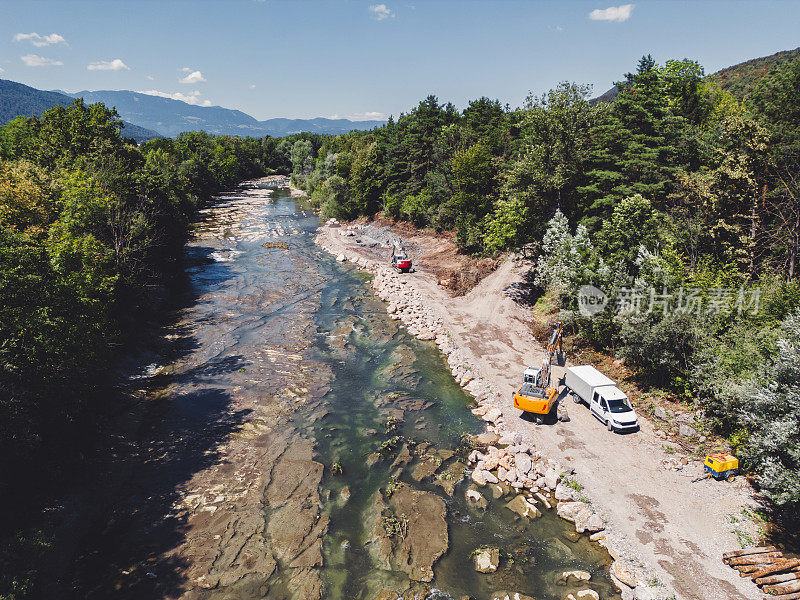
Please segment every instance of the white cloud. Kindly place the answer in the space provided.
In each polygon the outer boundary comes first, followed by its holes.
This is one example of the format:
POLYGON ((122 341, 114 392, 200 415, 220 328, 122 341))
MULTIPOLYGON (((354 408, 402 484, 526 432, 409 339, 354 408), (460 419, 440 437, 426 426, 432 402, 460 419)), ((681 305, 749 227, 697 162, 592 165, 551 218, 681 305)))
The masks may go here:
POLYGON ((370 5, 369 9, 372 14, 373 18, 379 21, 396 17, 395 16, 395 13, 384 4, 378 4, 374 5, 370 5))
POLYGON ((374 111, 370 111, 362 113, 354 113, 348 117, 352 120, 382 120, 386 118, 385 113, 374 111))
POLYGON ((1 66, 0 69, 0 73, 4 73, 5 71, 1 66))
POLYGON ((609 7, 605 9, 595 9, 588 15, 591 20, 605 21, 622 22, 626 21, 630 18, 635 5, 631 4, 627 4, 614 7, 609 7))
MULTIPOLYGON (((192 84, 199 83, 207 81, 199 70, 191 72, 183 78, 179 79, 179 83, 184 84, 192 84)), ((180 70, 185 72, 186 68, 180 70)))
POLYGON ((98 61, 90 63, 86 68, 91 71, 110 71, 131 70, 122 60, 117 58, 110 61, 98 61))
POLYGON ((194 70, 188 67, 184 67, 180 69, 179 70, 179 71, 184 72, 192 72, 190 71, 194 70))
POLYGON ((192 105, 201 106, 212 106, 211 101, 200 99, 201 91, 195 91, 185 94, 179 92, 173 93, 168 93, 156 90, 137 91, 143 94, 182 101, 192 105))
POLYGON ((67 45, 66 40, 61 35, 54 33, 48 35, 42 36, 35 32, 30 33, 17 33, 13 39, 15 42, 28 41, 35 47, 42 47, 59 44, 67 45))
POLYGON ((386 114, 384 113, 372 111, 367 112, 359 113, 353 113, 346 115, 333 114, 328 116, 329 119, 346 119, 354 121, 377 120, 386 120, 386 114))
POLYGON ((63 62, 33 54, 28 54, 20 57, 25 66, 32 67, 55 66, 62 66, 63 62))
POLYGON ((150 81, 154 80, 154 77, 151 75, 146 75, 146 79, 150 80, 150 81))
POLYGON ((249 87, 249 89, 255 89, 256 87, 256 85, 254 84, 250 84, 249 87))

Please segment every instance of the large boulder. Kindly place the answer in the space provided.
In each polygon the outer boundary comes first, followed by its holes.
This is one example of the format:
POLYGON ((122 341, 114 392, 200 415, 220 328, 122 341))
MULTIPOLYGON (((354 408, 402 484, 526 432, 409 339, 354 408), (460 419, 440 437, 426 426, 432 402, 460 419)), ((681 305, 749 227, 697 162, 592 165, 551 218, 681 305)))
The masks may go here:
POLYGON ((502 412, 499 408, 493 407, 487 411, 485 415, 483 415, 482 420, 489 422, 497 422, 501 418, 502 412))
POLYGON ((535 505, 527 500, 524 495, 520 494, 511 500, 506 506, 521 517, 533 519, 538 518, 542 513, 537 509, 535 505))
POLYGON ((495 547, 489 548, 481 548, 475 551, 473 554, 474 569, 481 573, 491 573, 497 570, 500 562, 500 553, 499 548, 495 547))
POLYGON ((497 443, 500 446, 504 447, 513 446, 519 443, 522 437, 517 433, 513 432, 508 432, 503 434, 500 438, 497 443))
POLYGON ((379 568, 404 572, 414 581, 430 582, 433 578, 433 565, 447 551, 449 543, 445 502, 435 494, 404 486, 393 493, 387 503, 378 491, 366 519, 368 539, 365 545, 379 568))
POLYGON ((557 486, 559 479, 560 474, 556 469, 551 467, 544 474, 546 486, 553 491, 557 486))
POLYGON ((573 489, 564 483, 562 482, 557 485, 555 489, 555 499, 558 501, 569 501, 574 500, 573 489))
POLYGON ((523 453, 519 453, 514 455, 514 459, 517 471, 520 475, 520 477, 524 477, 531 471, 532 467, 532 461, 529 455, 523 453))
POLYGON ((605 529, 605 524, 600 516, 596 514, 592 514, 586 521, 583 528, 585 532, 586 531, 593 533, 601 531, 605 529))
POLYGON ((472 481, 477 485, 483 487, 488 484, 484 475, 487 472, 481 469, 476 469, 472 471, 471 477, 472 481))
POLYGON ((589 572, 580 570, 563 571, 556 579, 556 583, 563 586, 567 585, 572 579, 573 581, 579 583, 591 580, 591 575, 589 572))
POLYGON ((472 488, 468 488, 465 493, 466 500, 471 504, 481 509, 486 509, 488 505, 486 498, 476 489, 472 488))
POLYGON ((635 588, 637 585, 637 581, 634 575, 624 563, 619 560, 615 560, 610 569, 611 574, 619 581, 630 588, 635 588))
MULTIPOLYGON (((568 501, 566 502, 560 502, 557 506, 557 512, 558 516, 568 521, 573 522, 583 514, 587 513, 591 514, 591 510, 588 504, 578 501, 568 501)), ((588 520, 588 515, 586 517, 588 520)))
POLYGON ((657 406, 654 410, 654 416, 659 419, 663 421, 669 421, 669 415, 667 411, 663 407, 657 406))

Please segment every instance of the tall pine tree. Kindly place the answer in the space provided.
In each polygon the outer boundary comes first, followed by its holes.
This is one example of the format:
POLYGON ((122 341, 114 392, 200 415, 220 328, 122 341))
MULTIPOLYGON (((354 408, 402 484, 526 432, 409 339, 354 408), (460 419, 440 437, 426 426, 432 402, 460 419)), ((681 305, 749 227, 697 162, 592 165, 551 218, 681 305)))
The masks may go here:
POLYGON ((667 107, 665 83, 654 60, 649 55, 640 59, 637 71, 626 75, 626 81, 616 83, 620 92, 611 107, 592 129, 593 147, 590 154, 586 185, 579 187, 577 191, 585 223, 592 229, 597 229, 600 221, 609 218, 614 206, 624 198, 638 194, 650 199, 656 207, 663 204, 678 170, 685 161, 679 155, 680 139, 686 129, 685 120, 672 114, 667 107))

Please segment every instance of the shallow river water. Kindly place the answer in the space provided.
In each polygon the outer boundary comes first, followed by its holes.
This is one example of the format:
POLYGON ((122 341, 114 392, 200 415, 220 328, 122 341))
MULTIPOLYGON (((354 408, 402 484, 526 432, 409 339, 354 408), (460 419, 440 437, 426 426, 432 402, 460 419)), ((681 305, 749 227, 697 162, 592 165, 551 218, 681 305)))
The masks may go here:
MULTIPOLYGON (((103 597, 109 586, 126 597, 275 598, 388 599, 415 592, 424 597, 487 600, 497 591, 519 592, 540 600, 562 600, 577 590, 590 588, 606 600, 619 598, 607 577, 608 554, 585 536, 573 542, 564 535, 574 529, 546 509, 538 520, 521 519, 504 506, 511 497, 495 499, 484 489, 489 506, 482 510, 465 501, 465 434, 480 433, 483 424, 469 411, 473 400, 458 387, 434 344, 413 339, 369 290, 367 277, 348 264, 342 265, 312 244, 317 217, 282 190, 268 194, 251 188, 250 193, 224 195, 201 216, 195 240, 187 246, 191 299, 179 312, 173 335, 181 341, 156 370, 151 391, 162 405, 151 425, 156 453, 168 457, 136 472, 134 490, 123 510, 138 515, 116 536, 116 543, 128 545, 123 553, 115 546, 79 570, 75 591, 97 590, 88 597, 103 597), (279 545, 287 533, 276 526, 278 515, 293 499, 276 501, 274 460, 252 450, 266 446, 278 435, 307 441, 320 475, 299 505, 318 504, 312 519, 320 527, 321 560, 299 564, 296 556, 279 545), (382 556, 375 531, 387 530, 386 509, 403 487, 446 507, 445 550, 433 564, 433 580, 413 582, 393 547, 415 543, 406 559, 433 543, 419 529, 394 530, 382 556), (252 554, 269 566, 228 578, 218 559, 226 547, 203 553, 220 538, 201 510, 221 520, 220 533, 252 522, 252 531, 238 551, 252 554), (483 546, 500 547, 503 556, 498 571, 484 575, 473 570, 472 552, 483 546), (592 580, 575 588, 555 584, 563 570, 589 570, 592 580), (213 584, 203 568, 185 567, 190 561, 214 561, 213 584), (272 469, 271 481, 261 482, 260 473, 272 469), (308 584, 308 572, 322 584, 308 584), (107 574, 117 568, 127 576, 107 574)), ((282 460, 296 449, 287 441, 282 460)), ((301 543, 313 545, 310 533, 301 543)))

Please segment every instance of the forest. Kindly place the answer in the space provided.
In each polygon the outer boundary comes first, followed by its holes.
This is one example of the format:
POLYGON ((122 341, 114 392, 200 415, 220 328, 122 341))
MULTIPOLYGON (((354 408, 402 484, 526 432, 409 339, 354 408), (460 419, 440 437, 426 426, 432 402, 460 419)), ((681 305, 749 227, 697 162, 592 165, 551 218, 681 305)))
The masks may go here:
POLYGON ((380 216, 443 232, 453 231, 461 252, 487 256, 525 247, 538 257, 532 278, 539 309, 548 314, 558 313, 582 343, 625 360, 643 387, 658 390, 705 413, 709 429, 726 437, 761 491, 773 518, 797 520, 800 503, 800 290, 797 280, 800 220, 800 59, 791 60, 767 72, 739 100, 705 77, 703 67, 694 60, 668 60, 662 66, 647 55, 616 84, 618 93, 611 102, 592 101, 590 87, 566 82, 514 110, 484 96, 461 110, 430 95, 408 113, 371 132, 355 132, 325 139, 315 156, 310 144, 299 140, 292 148, 293 176, 324 214, 343 219, 380 216), (585 316, 578 308, 579 289, 589 284, 611 299, 600 313, 585 316))
POLYGON ((242 180, 271 173, 289 173, 291 146, 300 139, 319 147, 320 136, 305 134, 287 138, 239 138, 195 132, 181 134, 175 139, 161 138, 139 145, 127 137, 117 114, 101 104, 87 105, 78 99, 70 106, 57 106, 36 117, 19 117, 0 129, 0 451, 3 467, 0 471, 0 494, 5 508, 0 515, 0 597, 24 597, 36 577, 30 566, 49 542, 35 525, 42 505, 90 477, 105 424, 125 408, 121 394, 115 390, 115 364, 134 333, 162 319, 171 278, 182 269, 183 249, 196 209, 220 191, 234 187, 242 180))

